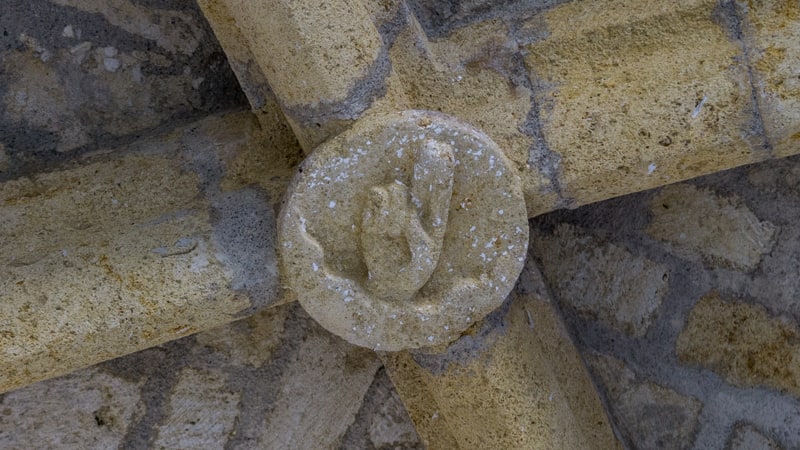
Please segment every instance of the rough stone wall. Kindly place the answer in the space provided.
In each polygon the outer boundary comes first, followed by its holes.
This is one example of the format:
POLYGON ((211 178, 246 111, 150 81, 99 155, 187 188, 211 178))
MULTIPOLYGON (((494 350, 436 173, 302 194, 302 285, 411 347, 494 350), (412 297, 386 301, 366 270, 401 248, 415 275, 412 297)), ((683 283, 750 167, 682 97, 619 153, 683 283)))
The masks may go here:
POLYGON ((87 449, 134 448, 195 449, 199 448, 264 449, 306 448, 387 449, 421 449, 416 431, 374 352, 349 345, 318 326, 296 303, 275 308, 229 325, 104 363, 66 376, 39 383, 0 396, 0 447, 7 449, 47 448, 78 448, 87 449))
POLYGON ((246 101, 225 58, 195 2, 167 0, 5 0, 0 9, 0 180, 19 173, 39 169, 75 157, 76 152, 111 146, 131 140, 155 128, 172 127, 217 111, 246 106, 246 101))
MULTIPOLYGON (((750 167, 535 220, 533 250, 628 448, 800 448, 797 353, 800 228, 794 223, 800 209, 794 193, 800 183, 800 161, 792 159, 750 167)), ((292 305, 254 318, 6 394, 0 398, 0 447, 129 447, 268 446, 313 439, 331 448, 418 448, 418 439, 374 357, 329 336, 292 305), (318 422, 321 410, 337 420, 318 422)), ((66 0, 5 1, 0 21, 0 178, 70 159, 82 152, 122 141, 244 102, 218 48, 192 2, 157 0, 72 1, 66 0)), ((430 35, 450 35, 431 44, 461 69, 464 77, 421 78, 411 57, 397 57, 409 64, 402 75, 414 94, 454 98, 446 107, 492 132, 496 140, 518 149, 519 163, 562 164, 558 156, 535 146, 543 130, 516 133, 539 120, 530 103, 533 87, 518 80, 546 67, 533 55, 520 62, 504 50, 509 32, 518 46, 552 56, 570 39, 541 44, 545 34, 557 31, 535 16, 512 19, 518 6, 532 13, 561 2, 500 1, 494 15, 487 1, 436 2, 412 1, 430 35), (501 121, 503 114, 486 114, 486 98, 515 112, 518 122, 501 121), (434 7, 442 18, 430 18, 434 7)), ((760 99, 776 115, 765 118, 764 128, 777 156, 795 152, 797 138, 792 106, 797 96, 790 44, 798 19, 772 2, 722 2, 723 12, 754 10, 754 20, 740 24, 747 43, 759 50, 749 55, 756 79, 748 81, 771 95, 760 99)), ((732 126, 734 138, 742 130, 720 115, 728 103, 709 100, 700 91, 687 93, 686 116, 711 111, 707 128, 732 126)), ((558 142, 569 151, 571 142, 600 142, 593 133, 619 118, 597 115, 570 122, 586 127, 558 142)), ((652 142, 665 148, 678 143, 674 137, 637 129, 622 144, 652 142)), ((649 160, 619 167, 645 176, 652 172, 649 160)), ((717 2, 696 3, 706 26, 717 2)), ((580 94, 581 82, 549 74, 552 79, 580 94)), ((559 11, 567 18, 573 9, 599 2, 571 2, 559 11)), ((730 52, 730 44, 716 27, 712 35, 730 52)), ((576 76, 582 73, 565 65, 562 72, 576 76)), ((625 74, 609 68, 611 80, 625 74)), ((414 38, 402 35, 397 42, 410 43, 414 38)), ((708 148, 729 149, 713 142, 708 148)), ((624 63, 638 63, 631 55, 624 63)))
POLYGON ((532 220, 532 249, 576 342, 601 391, 618 430, 629 448, 758 449, 800 448, 800 348, 800 309, 797 302, 800 279, 800 228, 796 219, 800 213, 797 191, 800 181, 800 159, 794 157, 741 168, 569 211, 560 211, 532 220))

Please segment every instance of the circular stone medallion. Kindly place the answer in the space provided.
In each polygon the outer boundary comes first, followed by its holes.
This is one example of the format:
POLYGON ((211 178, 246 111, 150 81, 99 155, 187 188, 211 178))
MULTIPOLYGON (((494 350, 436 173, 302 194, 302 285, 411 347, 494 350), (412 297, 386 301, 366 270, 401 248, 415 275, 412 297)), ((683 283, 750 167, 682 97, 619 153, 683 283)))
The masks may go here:
POLYGON ((309 314, 330 331, 353 343, 378 350, 394 351, 448 343, 505 301, 523 267, 528 241, 527 214, 519 180, 503 153, 488 137, 471 126, 446 115, 425 111, 409 111, 363 117, 351 129, 319 146, 301 165, 288 191, 279 222, 279 238, 284 279, 309 314))

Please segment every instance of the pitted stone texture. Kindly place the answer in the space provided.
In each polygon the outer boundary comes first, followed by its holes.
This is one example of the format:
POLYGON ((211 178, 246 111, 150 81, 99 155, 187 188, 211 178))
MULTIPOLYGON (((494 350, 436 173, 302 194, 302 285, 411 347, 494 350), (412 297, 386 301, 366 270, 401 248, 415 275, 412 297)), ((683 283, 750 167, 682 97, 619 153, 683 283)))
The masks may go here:
POLYGON ((684 0, 668 3, 651 0, 584 0, 564 3, 533 19, 547 32, 545 39, 535 39, 526 49, 525 62, 536 85, 542 87, 535 95, 544 138, 550 149, 560 155, 561 180, 565 195, 574 199, 574 204, 583 204, 667 184, 725 168, 748 163, 766 156, 765 152, 758 153, 764 142, 759 128, 747 69, 744 65, 741 43, 729 38, 729 30, 717 23, 722 9, 718 0, 684 0))
POLYGON ((157 427, 158 438, 153 448, 175 449, 220 448, 224 446, 235 425, 238 413, 239 394, 230 389, 226 389, 226 377, 218 370, 200 370, 192 368, 185 368, 181 371, 179 381, 171 393, 166 421, 157 427))
POLYGON ((643 449, 682 449, 691 448, 699 414, 702 404, 696 398, 684 395, 640 377, 627 367, 623 361, 606 355, 586 354, 586 359, 589 366, 599 379, 606 391, 612 413, 617 419, 617 427, 629 443, 630 448, 643 449))
POLYGON ((593 237, 585 230, 566 224, 561 224, 551 236, 542 235, 533 240, 532 246, 542 258, 542 266, 546 278, 553 288, 555 296, 562 304, 571 306, 584 316, 597 319, 604 324, 630 335, 640 337, 645 335, 668 290, 669 269, 644 257, 634 255, 623 248, 593 237))
POLYGON ((0 58, 4 69, 0 75, 0 142, 5 144, 9 169, 5 174, 0 162, 0 178, 15 172, 34 172, 70 158, 70 153, 118 145, 155 128, 173 128, 175 124, 244 104, 244 99, 222 52, 194 2, 118 0, 4 0, 0 17, 0 58))
POLYGON ((797 69, 800 65, 800 48, 797 44, 800 40, 800 2, 784 0, 748 1, 736 0, 742 19, 743 40, 748 48, 748 57, 750 62, 765 132, 776 156, 782 157, 796 153, 800 143, 800 73, 797 69))
POLYGON ((249 40, 255 59, 266 73, 272 87, 282 101, 291 106, 315 106, 322 102, 342 101, 355 82, 366 75, 370 66, 378 56, 382 44, 366 9, 361 1, 345 0, 322 2, 303 0, 265 0, 255 1, 227 0, 228 7, 245 35, 249 40))
POLYGON ((522 269, 528 237, 526 212, 519 181, 503 154, 489 138, 468 125, 442 114, 420 111, 364 117, 355 127, 320 147, 302 165, 287 194, 288 201, 281 213, 279 235, 285 280, 309 313, 327 328, 355 344, 388 351, 447 343, 502 303, 522 269))
MULTIPOLYGON (((226 323, 279 300, 275 223, 269 185, 251 181, 241 189, 238 182, 248 180, 248 174, 224 168, 228 162, 253 160, 247 153, 264 151, 249 113, 213 117, 165 136, 143 140, 109 155, 86 156, 83 165, 0 183, 0 361, 0 392, 226 323), (219 186, 226 179, 225 193, 219 186)), ((280 177, 283 169, 261 172, 262 177, 280 177)), ((271 166, 284 165, 276 157, 271 166)))
POLYGON ((748 387, 762 385, 781 390, 800 398, 800 367, 797 362, 800 352, 800 331, 796 325, 785 318, 770 316, 763 306, 723 301, 717 293, 711 292, 699 300, 688 316, 687 324, 677 339, 676 352, 680 362, 701 366, 719 373, 729 382, 738 386, 748 387))
POLYGON ((0 447, 4 449, 54 448, 107 449, 120 447, 130 425, 140 418, 144 412, 139 404, 141 384, 103 373, 96 368, 90 368, 64 377, 33 385, 28 388, 9 393, 0 399, 0 447))
POLYGON ((748 271, 755 269, 760 262, 763 255, 769 253, 775 242, 776 227, 770 222, 762 221, 735 197, 725 198, 714 195, 711 191, 700 190, 689 184, 667 186, 653 198, 651 208, 655 217, 646 231, 655 238, 669 243, 674 247, 675 253, 690 259, 697 259, 698 254, 713 265, 748 271))
POLYGON ((599 398, 577 353, 566 333, 537 270, 529 260, 516 287, 505 303, 444 350, 434 349, 381 354, 388 371, 406 405, 424 444, 431 449, 592 449, 614 450, 622 448, 613 433, 599 398))
POLYGON ((749 424, 739 424, 734 430, 729 438, 728 449, 731 450, 783 450, 784 447, 779 444, 772 439, 764 435, 755 427, 749 424))

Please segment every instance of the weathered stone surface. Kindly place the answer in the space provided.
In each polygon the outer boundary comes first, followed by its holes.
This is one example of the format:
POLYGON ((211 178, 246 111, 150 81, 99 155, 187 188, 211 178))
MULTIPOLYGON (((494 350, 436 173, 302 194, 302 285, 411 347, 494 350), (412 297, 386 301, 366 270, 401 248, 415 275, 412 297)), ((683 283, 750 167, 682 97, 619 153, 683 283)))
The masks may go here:
POLYGON ((350 345, 338 338, 315 326, 302 342, 298 342, 294 355, 281 370, 280 391, 271 407, 272 413, 264 417, 259 436, 248 448, 278 449, 293 448, 332 448, 340 442, 359 411, 362 401, 381 363, 370 350, 350 345))
POLYGON ((731 434, 728 444, 728 450, 783 450, 783 447, 770 438, 764 435, 750 424, 739 424, 731 434))
POLYGON ((609 400, 609 405, 616 419, 616 424, 632 448, 643 449, 686 449, 691 448, 699 414, 702 405, 697 399, 679 393, 639 377, 620 360, 604 355, 587 355, 587 364, 601 381, 609 400))
MULTIPOLYGON (((577 2, 541 1, 467 2, 432 3, 423 0, 411 3, 425 29, 401 2, 368 3, 365 16, 360 3, 356 8, 367 47, 372 48, 373 34, 363 17, 371 16, 383 42, 372 72, 355 84, 346 100, 327 113, 321 109, 285 110, 306 151, 345 129, 366 110, 428 109, 445 112, 475 125, 494 139, 520 172, 530 217, 564 206, 574 206, 658 186, 771 157, 761 121, 763 105, 754 100, 746 42, 741 41, 736 7, 713 0, 686 0, 674 3, 632 0, 577 2)), ((219 30, 236 20, 220 9, 206 13, 219 30)), ((346 45, 341 53, 350 67, 361 67, 367 58, 349 60, 354 50, 346 45)), ((252 60, 238 43, 229 45, 234 59, 252 60)), ((328 47, 316 34, 303 43, 321 51, 328 47)), ((294 62, 285 57, 287 72, 312 64, 306 59, 294 62)), ((774 107, 775 122, 786 121, 792 111, 774 107)), ((249 77, 254 68, 241 66, 237 71, 242 79, 249 77)), ((283 45, 266 30, 262 40, 283 45)), ((330 29, 340 29, 342 25, 337 17, 330 29)))
POLYGON ((736 4, 742 20, 743 39, 748 48, 747 55, 753 74, 764 129, 776 156, 786 156, 797 153, 800 143, 800 75, 796 69, 800 64, 800 48, 797 44, 800 40, 800 4, 792 1, 771 0, 754 2, 737 0, 736 4))
POLYGON ((748 271, 756 268, 764 254, 769 253, 775 242, 776 227, 771 223, 759 220, 740 200, 732 197, 721 197, 708 190, 700 190, 689 184, 667 186, 653 198, 651 205, 654 217, 647 231, 653 237, 670 243, 678 253, 687 258, 696 258, 699 254, 708 262, 715 265, 748 271))
POLYGON ((519 61, 518 48, 511 36, 508 24, 500 20, 491 20, 460 29, 441 39, 428 39, 413 16, 409 16, 407 26, 400 31, 390 50, 392 66, 405 91, 408 108, 437 110, 466 121, 491 137, 517 169, 522 179, 529 217, 554 209, 560 201, 557 180, 558 174, 552 172, 553 167, 541 158, 531 156, 532 151, 541 153, 542 142, 538 133, 538 125, 530 115, 532 91, 519 61))
MULTIPOLYGON (((774 314, 784 314, 790 317, 800 318, 800 304, 797 300, 797 294, 800 290, 800 258, 798 258, 798 248, 800 248, 800 229, 783 225, 777 237, 772 251, 764 256, 758 270, 753 273, 752 279, 740 289, 774 314)), ((793 221, 796 216, 791 215, 789 220, 793 221)))
POLYGON ((540 10, 552 7, 569 0, 479 0, 457 1, 423 0, 408 0, 428 34, 440 35, 481 19, 496 16, 500 12, 507 14, 531 15, 540 10))
MULTIPOLYGON (((94 149, 172 121, 188 121, 209 113, 244 104, 244 100, 222 52, 195 4, 156 0, 145 4, 132 0, 8 0, 3 2, 0 18, 0 56, 5 68, 0 75, 0 141, 5 145, 10 171, 33 170, 68 157, 65 152, 81 149, 94 149)), ((0 166, 0 178, 7 174, 0 166)))
POLYGON ((240 365, 259 368, 274 357, 274 353, 282 342, 285 321, 289 310, 275 307, 259 312, 245 319, 197 334, 195 338, 198 345, 212 349, 232 365, 240 365))
POLYGON ((304 313, 296 302, 264 311, 238 322, 126 356, 66 376, 37 383, 0 396, 0 446, 11 449, 48 448, 224 448, 241 449, 264 448, 337 448, 380 449, 391 443, 392 448, 421 449, 414 428, 384 371, 372 381, 380 362, 373 353, 350 345, 324 330, 304 313), (237 336, 238 349, 235 353, 221 344, 219 336, 237 336), (253 365, 253 355, 263 350, 269 354, 253 365), (269 341, 268 348, 259 340, 269 341))
POLYGON ((68 376, 33 385, 23 390, 5 394, 0 401, 0 447, 7 449, 52 448, 74 448, 97 449, 117 448, 121 445, 128 429, 143 413, 139 401, 141 384, 103 373, 95 367, 68 376))
POLYGON ((345 129, 379 98, 387 92, 386 81, 391 71, 380 35, 375 27, 370 10, 362 0, 339 0, 322 3, 313 1, 261 0, 254 1, 230 0, 204 0, 200 3, 210 22, 223 36, 221 41, 236 63, 234 68, 247 87, 252 104, 258 109, 259 94, 265 90, 257 86, 263 80, 268 81, 304 150, 309 153, 321 143, 345 129))
POLYGON ((233 428, 238 412, 239 394, 227 390, 225 375, 217 371, 199 370, 185 367, 178 376, 179 380, 169 396, 169 403, 165 420, 156 428, 157 437, 153 448, 170 449, 223 448, 233 428))
POLYGON ((582 230, 570 225, 562 224, 550 235, 533 234, 532 245, 541 261, 545 277, 554 290, 555 297, 564 305, 574 308, 581 314, 598 320, 607 326, 615 328, 629 335, 641 337, 646 333, 668 290, 668 269, 645 258, 634 255, 617 245, 605 243, 582 230))
MULTIPOLYGON (((29 177, 22 177, 0 184, 0 359, 0 392, 232 321, 240 315, 280 301, 276 260, 273 200, 266 193, 275 184, 239 186, 228 180, 232 188, 222 191, 223 182, 237 175, 226 171, 226 163, 246 158, 241 154, 263 150, 250 116, 234 115, 212 118, 166 137, 148 139, 126 150, 90 157, 83 165, 29 177)), ((261 176, 279 178, 285 169, 263 172, 261 176)))
POLYGON ((559 155, 564 194, 576 204, 588 203, 685 179, 704 173, 751 162, 764 140, 756 126, 756 115, 746 66, 735 61, 743 61, 742 45, 725 26, 714 21, 731 12, 721 9, 717 0, 686 0, 668 3, 652 0, 589 0, 564 3, 548 10, 533 20, 545 22, 546 37, 528 44, 525 60, 535 84, 541 88, 536 93, 538 115, 548 147, 559 155))
POLYGON ((370 450, 387 449, 410 450, 424 448, 409 416, 385 369, 381 368, 378 372, 366 395, 360 411, 341 443, 341 449, 361 449, 370 450))
MULTIPOLYGON (((800 397, 792 386, 796 377, 796 330, 800 307, 796 304, 800 273, 800 237, 799 158, 793 157, 722 172, 664 189, 627 196, 602 203, 545 215, 532 221, 532 255, 541 260, 547 276, 547 264, 559 266, 559 260, 575 258, 574 253, 605 252, 608 242, 637 256, 654 261, 669 273, 668 289, 644 336, 634 337, 606 324, 600 316, 587 315, 572 307, 560 308, 577 346, 587 361, 595 354, 620 360, 642 381, 648 380, 683 396, 694 397, 703 407, 691 434, 691 448, 698 450, 728 450, 731 433, 739 423, 749 423, 785 449, 800 447, 800 397), (653 239, 648 227, 660 220, 664 231, 679 240, 681 231, 686 233, 686 240, 697 239, 695 249, 680 248, 671 241, 653 239), (773 229, 773 236, 763 255, 750 250, 760 247, 747 236, 758 226, 773 229), (537 242, 576 227, 584 232, 550 243, 551 257, 540 251, 537 242), (720 307, 701 307, 705 313, 694 316, 697 300, 715 289, 724 301, 704 301, 720 307), (743 262, 739 268, 721 259, 712 260, 704 255, 729 247, 735 251, 729 258, 743 262), (675 214, 668 222, 657 217, 665 211, 660 202, 665 191, 675 214), (698 352, 688 360, 681 356, 690 350, 698 352), (593 238, 585 247, 580 243, 587 235, 593 238), (713 239, 702 240, 703 233, 715 234, 713 239), (682 346, 682 353, 676 352, 676 344, 682 346)), ((605 396, 614 425, 621 430, 626 419, 643 426, 637 431, 645 442, 656 442, 661 434, 676 427, 623 414, 613 406, 622 404, 625 397, 605 396)), ((568 271, 548 280, 551 291, 558 297, 560 288, 552 279, 566 283, 572 273, 568 271)), ((653 411, 670 410, 672 398, 655 396, 653 411)), ((609 271, 621 276, 628 266, 618 261, 608 261, 609 271)), ((584 301, 589 304, 599 301, 602 290, 591 293, 584 301)), ((629 448, 654 448, 637 444, 625 436, 629 448)), ((602 388, 606 382, 594 371, 596 383, 602 388)), ((645 304, 651 300, 644 296, 637 301, 645 304)), ((608 376, 620 380, 619 371, 608 376)), ((634 279, 648 279, 644 273, 634 279)), ((579 276, 572 283, 581 283, 579 276)))
POLYGON ((477 324, 458 340, 443 349, 381 354, 382 358, 426 447, 434 449, 508 448, 513 449, 590 448, 617 449, 621 448, 610 427, 599 399, 582 363, 545 292, 545 288, 534 265, 529 265, 523 273, 518 291, 513 292, 504 305, 477 324))
POLYGON ((723 301, 717 293, 712 292, 701 298, 690 313, 687 322, 676 343, 676 353, 683 363, 699 365, 719 373, 729 382, 738 386, 749 386, 764 385, 787 392, 800 398, 800 366, 797 359, 800 354, 800 332, 795 324, 778 317, 771 317, 762 306, 743 303, 723 301))
POLYGON ((8 170, 9 164, 9 158, 5 148, 4 144, 0 142, 0 174, 8 170))
POLYGON ((314 108, 322 103, 334 103, 344 100, 356 82, 367 75, 378 56, 382 43, 366 9, 361 1, 339 0, 322 3, 304 0, 263 0, 255 1, 227 0, 228 9, 235 18, 257 61, 266 74, 271 86, 284 104, 290 107, 306 106, 314 108))
POLYGON ((305 309, 329 330, 353 343, 388 351, 447 343, 504 301, 523 265, 528 234, 525 206, 518 180, 504 157, 489 138, 465 124, 436 113, 413 111, 362 118, 354 128, 323 145, 303 163, 288 192, 279 227, 283 274, 289 287, 296 292, 305 309))

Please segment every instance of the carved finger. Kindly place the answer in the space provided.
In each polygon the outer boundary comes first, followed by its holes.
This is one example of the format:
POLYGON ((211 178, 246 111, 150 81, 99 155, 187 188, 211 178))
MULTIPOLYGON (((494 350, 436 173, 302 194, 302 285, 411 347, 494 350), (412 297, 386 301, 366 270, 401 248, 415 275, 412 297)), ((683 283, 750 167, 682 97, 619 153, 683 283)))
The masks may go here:
POLYGON ((427 140, 417 152, 414 165, 411 191, 412 197, 420 213, 420 220, 423 227, 436 245, 440 245, 443 238, 447 222, 450 202, 452 195, 455 157, 452 148, 445 143, 432 140, 427 140))

